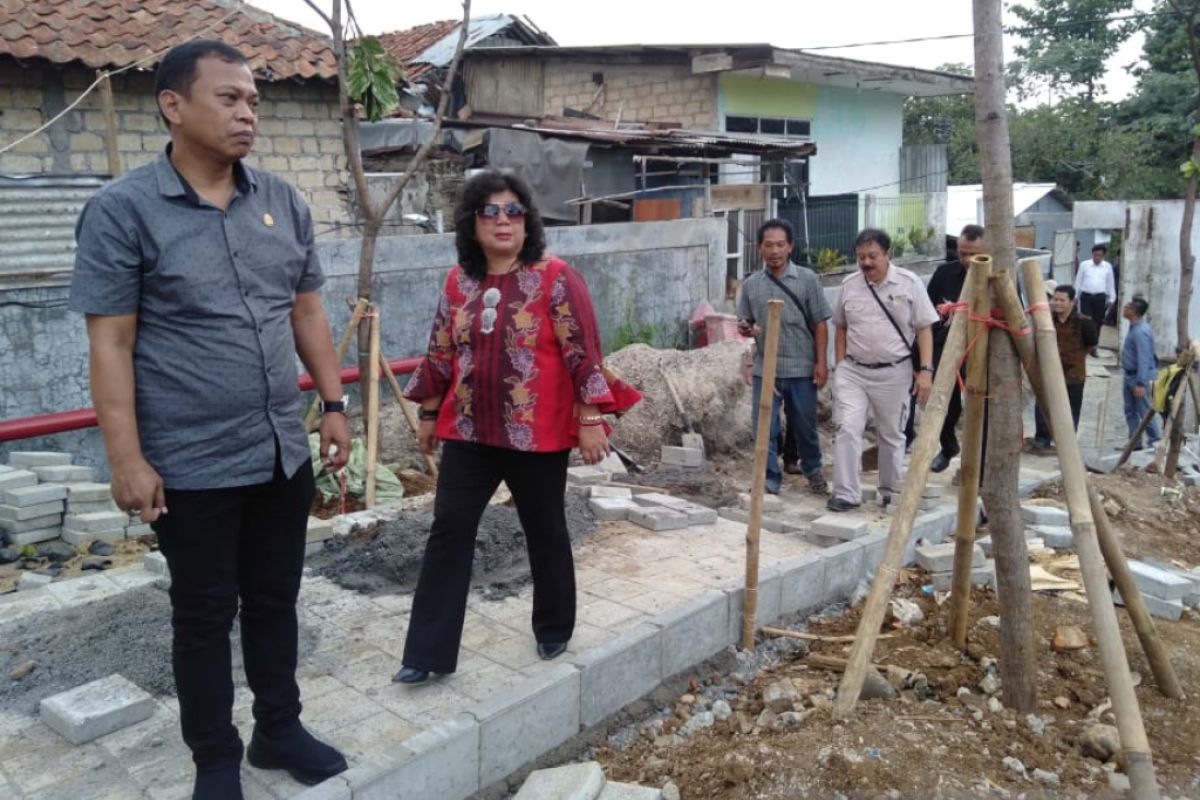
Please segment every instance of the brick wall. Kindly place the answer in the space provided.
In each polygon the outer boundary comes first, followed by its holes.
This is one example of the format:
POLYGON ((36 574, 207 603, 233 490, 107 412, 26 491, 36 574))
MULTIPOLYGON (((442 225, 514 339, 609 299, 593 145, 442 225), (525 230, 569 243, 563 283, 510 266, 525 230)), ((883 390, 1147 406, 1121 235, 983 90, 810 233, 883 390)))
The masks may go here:
MULTIPOLYGON (((344 192, 345 167, 335 89, 331 84, 286 82, 259 82, 261 102, 259 132, 250 162, 276 174, 299 188, 309 203, 319 232, 350 218, 344 192)), ((82 174, 107 175, 109 171, 100 93, 96 90, 49 129, 0 156, 0 174, 82 174)), ((9 58, 0 58, 0 147, 40 126, 72 102, 94 79, 94 72, 77 67, 21 66, 9 58)), ((153 74, 131 71, 115 77, 113 87, 121 165, 127 171, 153 160, 169 140, 153 95, 153 74)))
POLYGON ((669 121, 682 123, 687 129, 716 130, 716 84, 712 75, 692 75, 689 64, 666 64, 585 62, 549 59, 544 62, 544 114, 562 114, 564 106, 583 111, 591 106, 598 87, 593 78, 594 73, 603 73, 605 91, 591 108, 591 113, 606 119, 615 119, 618 114, 626 121, 669 121))

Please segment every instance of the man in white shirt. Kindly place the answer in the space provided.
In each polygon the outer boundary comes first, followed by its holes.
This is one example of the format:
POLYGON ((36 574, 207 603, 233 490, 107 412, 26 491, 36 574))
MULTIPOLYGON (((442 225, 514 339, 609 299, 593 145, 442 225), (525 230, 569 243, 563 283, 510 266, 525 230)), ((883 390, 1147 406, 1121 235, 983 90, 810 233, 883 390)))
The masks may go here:
POLYGON ((1105 258, 1107 251, 1106 245, 1098 244, 1092 250, 1092 260, 1079 265, 1074 284, 1079 301, 1079 312, 1092 319, 1098 333, 1109 310, 1116 302, 1116 291, 1113 267, 1105 258))

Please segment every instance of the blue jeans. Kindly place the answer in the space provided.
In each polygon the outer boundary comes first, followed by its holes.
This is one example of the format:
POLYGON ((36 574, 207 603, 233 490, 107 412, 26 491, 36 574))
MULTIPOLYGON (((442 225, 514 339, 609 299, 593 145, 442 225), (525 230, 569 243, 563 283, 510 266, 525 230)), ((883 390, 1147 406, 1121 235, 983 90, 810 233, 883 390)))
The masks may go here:
MULTIPOLYGON (((817 429, 817 387, 810 376, 796 378, 776 379, 773 400, 766 472, 766 491, 778 494, 782 480, 782 476, 776 444, 780 426, 780 408, 784 408, 789 422, 788 435, 794 437, 801 467, 806 475, 820 469, 822 465, 819 439, 817 429)), ((752 430, 757 431, 759 405, 762 383, 761 376, 754 376, 752 402, 752 430)))
MULTIPOLYGON (((1124 410, 1129 436, 1133 436, 1146 413, 1150 410, 1150 388, 1147 387, 1142 397, 1138 398, 1133 395, 1133 385, 1126 383, 1123 390, 1124 402, 1124 410)), ((1158 421, 1157 413, 1145 431, 1149 446, 1153 447, 1161 437, 1158 421)), ((1142 441, 1135 441, 1133 449, 1139 449, 1142 441)))

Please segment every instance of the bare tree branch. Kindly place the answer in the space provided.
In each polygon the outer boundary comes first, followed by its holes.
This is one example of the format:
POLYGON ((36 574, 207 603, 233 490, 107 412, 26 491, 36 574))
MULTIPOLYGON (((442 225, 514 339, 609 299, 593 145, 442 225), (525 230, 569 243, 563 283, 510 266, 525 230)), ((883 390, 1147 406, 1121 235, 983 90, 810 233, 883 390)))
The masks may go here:
POLYGON ((333 22, 329 16, 325 14, 323 10, 316 4, 315 0, 303 0, 305 4, 325 22, 326 26, 332 30, 333 26, 333 22))

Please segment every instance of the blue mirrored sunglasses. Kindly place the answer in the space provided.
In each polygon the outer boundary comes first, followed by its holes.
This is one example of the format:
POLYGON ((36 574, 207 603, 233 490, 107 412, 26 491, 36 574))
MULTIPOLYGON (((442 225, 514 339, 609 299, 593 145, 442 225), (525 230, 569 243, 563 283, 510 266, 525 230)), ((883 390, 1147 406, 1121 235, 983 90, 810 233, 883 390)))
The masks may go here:
POLYGON ((488 203, 482 205, 475 211, 478 217, 491 220, 497 219, 502 211, 508 219, 519 219, 524 217, 527 212, 527 208, 522 204, 518 202, 509 202, 504 204, 488 203))

